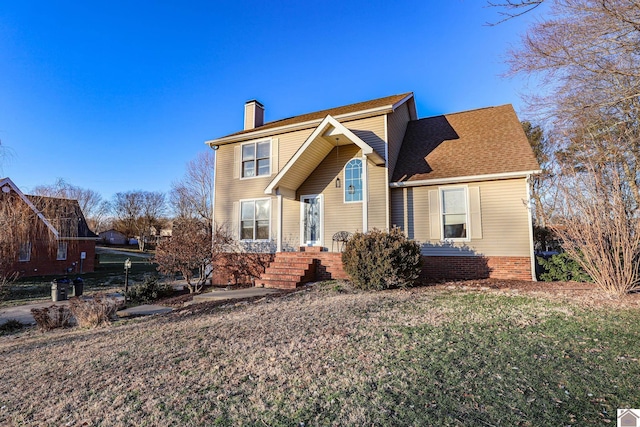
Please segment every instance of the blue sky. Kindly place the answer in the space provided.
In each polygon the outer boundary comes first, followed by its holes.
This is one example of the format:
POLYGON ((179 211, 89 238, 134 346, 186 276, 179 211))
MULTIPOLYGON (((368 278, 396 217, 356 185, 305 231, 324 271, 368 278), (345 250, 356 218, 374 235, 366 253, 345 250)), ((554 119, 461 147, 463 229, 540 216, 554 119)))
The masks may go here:
POLYGON ((533 15, 492 27, 484 24, 499 20, 496 9, 487 8, 485 0, 369 1, 178 1, 96 2, 4 1, 0 6, 0 140, 13 154, 0 168, 0 175, 9 176, 24 191, 62 178, 68 183, 98 191, 108 200, 116 192, 132 190, 166 191, 183 175, 185 163, 207 148, 203 142, 242 129, 244 101, 256 98, 265 105, 267 121, 399 93, 414 91, 420 117, 512 102, 519 113, 523 105, 520 95, 527 92, 526 80, 503 78, 505 52, 519 41, 533 15))

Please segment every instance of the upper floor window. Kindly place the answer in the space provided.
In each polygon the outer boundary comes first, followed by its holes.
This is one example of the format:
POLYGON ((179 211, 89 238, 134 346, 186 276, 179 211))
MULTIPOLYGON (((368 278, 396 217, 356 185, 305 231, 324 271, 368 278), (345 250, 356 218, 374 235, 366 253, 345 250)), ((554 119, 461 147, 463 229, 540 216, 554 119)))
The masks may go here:
POLYGON ((344 175, 345 173, 344 198, 345 202, 355 202, 362 201, 363 197, 362 178, 362 172, 363 165, 361 159, 353 159, 345 165, 344 175))
POLYGON ((241 225, 240 236, 242 240, 268 240, 270 236, 270 199, 261 199, 259 200, 249 200, 241 202, 241 225))
POLYGON ((468 239, 468 220, 467 197, 466 188, 460 187, 458 188, 451 188, 441 189, 443 235, 444 239, 468 239))
POLYGON ((270 175, 270 141, 263 141, 244 144, 242 146, 242 178, 260 176, 266 176, 270 175))
POLYGON ((18 261, 22 262, 26 262, 30 261, 31 247, 31 242, 27 242, 25 243, 21 243, 19 249, 18 261))

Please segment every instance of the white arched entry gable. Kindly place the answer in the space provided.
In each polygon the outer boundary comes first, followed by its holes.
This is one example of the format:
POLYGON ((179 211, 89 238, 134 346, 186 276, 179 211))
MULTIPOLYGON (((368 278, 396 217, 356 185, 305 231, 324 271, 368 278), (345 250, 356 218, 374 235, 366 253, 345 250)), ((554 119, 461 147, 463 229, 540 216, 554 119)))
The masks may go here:
MULTIPOLYGON (((277 241, 277 250, 282 251, 283 198, 295 199, 297 190, 320 164, 325 157, 337 146, 349 145, 353 144, 359 147, 363 155, 362 181, 363 223, 363 230, 367 226, 367 203, 368 199, 367 182, 367 165, 369 161, 377 165, 385 164, 384 158, 360 138, 329 114, 317 127, 291 158, 283 167, 265 189, 265 194, 276 195, 278 200, 277 241)), ((319 202, 322 207, 322 201, 319 202)))

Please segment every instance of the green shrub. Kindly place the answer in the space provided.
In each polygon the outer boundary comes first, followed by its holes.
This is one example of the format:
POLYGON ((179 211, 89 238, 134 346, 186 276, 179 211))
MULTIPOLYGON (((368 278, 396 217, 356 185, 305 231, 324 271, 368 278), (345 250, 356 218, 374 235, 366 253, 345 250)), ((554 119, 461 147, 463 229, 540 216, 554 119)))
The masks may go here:
POLYGON ((588 282, 592 281, 590 277, 575 260, 571 258, 564 252, 562 253, 551 256, 548 260, 542 257, 537 257, 539 264, 546 271, 539 276, 544 281, 565 281, 588 282))
POLYGON ((168 284, 159 282, 157 276, 146 276, 143 283, 132 286, 128 296, 131 301, 135 303, 148 303, 164 297, 172 295, 173 291, 173 287, 168 284))
POLYGON ((367 290, 380 290, 392 288, 412 286, 419 276, 421 269, 421 258, 419 245, 415 242, 408 239, 400 229, 394 228, 389 233, 375 229, 367 233, 356 233, 347 243, 342 258, 345 270, 350 276, 355 287, 367 290))

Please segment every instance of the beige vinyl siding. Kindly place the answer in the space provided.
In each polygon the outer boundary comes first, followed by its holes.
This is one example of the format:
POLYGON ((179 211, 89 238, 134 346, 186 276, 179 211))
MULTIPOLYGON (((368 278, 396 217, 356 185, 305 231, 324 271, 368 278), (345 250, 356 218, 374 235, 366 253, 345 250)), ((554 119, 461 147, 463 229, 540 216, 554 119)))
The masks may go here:
MULTIPOLYGON (((344 203, 344 179, 343 168, 348 161, 363 156, 360 150, 356 145, 340 146, 337 153, 335 148, 321 163, 297 191, 297 199, 304 195, 323 194, 324 211, 323 226, 323 246, 331 250, 332 235, 338 231, 362 231, 362 202, 344 203), (342 182, 341 188, 335 188, 335 179, 339 176, 342 182)), ((300 228, 299 224, 300 210, 300 203, 298 202, 296 211, 298 216, 297 242, 300 242, 300 228)), ((291 218, 291 213, 288 213, 287 217, 291 218)))
POLYGON ((428 218, 429 208, 428 191, 424 191, 422 188, 410 187, 405 188, 395 188, 391 189, 391 227, 400 227, 410 239, 421 241, 429 238, 429 225, 428 218), (427 221, 422 220, 426 215, 427 221), (416 192, 417 188, 420 191, 416 192))
MULTIPOLYGON (((217 169, 216 173, 215 210, 214 214, 217 225, 236 226, 232 230, 235 237, 238 233, 237 226, 237 218, 234 218, 234 202, 237 203, 242 199, 259 199, 270 198, 264 194, 264 190, 274 175, 269 176, 252 178, 245 179, 233 178, 234 167, 235 147, 239 144, 228 145, 220 146, 216 153, 216 165, 217 169)), ((276 224, 277 209, 274 209, 274 203, 272 203, 271 214, 271 237, 275 238, 277 229, 276 224)))
POLYGON ((345 122, 341 123, 375 150, 384 159, 386 150, 385 133, 385 122, 384 115, 369 118, 345 122))
POLYGON ((391 227, 397 227, 403 230, 408 237, 412 239, 415 237, 408 232, 407 225, 408 224, 407 217, 407 210, 406 203, 405 188, 395 188, 390 190, 390 197, 391 209, 390 213, 391 221, 391 227))
POLYGON ((275 135, 279 138, 279 147, 278 160, 279 164, 278 171, 282 169, 287 162, 292 158, 295 153, 302 145, 315 129, 307 129, 275 135))
POLYGON ((377 166, 370 162, 366 162, 367 168, 368 188, 369 192, 368 205, 368 230, 375 228, 385 231, 388 227, 387 220, 386 181, 386 168, 383 166, 377 166))
MULTIPOLYGON (((344 183, 342 169, 348 160, 362 155, 357 146, 352 145, 339 147, 339 164, 336 163, 336 153, 335 148, 308 177, 296 193, 298 200, 283 199, 283 248, 293 242, 293 249, 300 245, 300 212, 299 195, 324 194, 325 225, 323 239, 324 246, 330 249, 333 232, 344 230, 353 231, 362 229, 362 203, 344 204, 341 189, 335 189, 335 177, 339 176, 344 183)), ((274 177, 292 157, 316 128, 302 130, 272 135, 278 141, 272 144, 273 165, 278 164, 277 169, 272 167, 271 176, 246 179, 239 179, 239 170, 234 153, 242 142, 220 146, 216 154, 217 158, 216 165, 215 216, 216 224, 225 224, 230 226, 238 220, 234 217, 234 202, 236 206, 240 200, 266 198, 264 191, 274 177)), ((384 115, 344 122, 345 126, 374 148, 383 157, 385 153, 384 128, 384 115)), ((373 211, 369 210, 369 223, 382 228, 385 220, 380 220, 380 213, 377 206, 373 211)), ((274 201, 271 212, 271 236, 275 239, 277 235, 277 205, 274 201)), ((378 170, 383 169, 370 164, 369 171, 376 170, 369 178, 379 182, 378 170)), ((379 205, 378 200, 379 196, 371 194, 373 201, 379 205)), ((309 168, 301 168, 301 174, 309 174, 309 168)), ((308 150, 317 149, 317 145, 313 144, 308 150)), ((381 193, 386 185, 379 185, 381 193)), ((258 138, 262 140, 269 138, 258 138)))
POLYGON ((482 229, 482 238, 442 245, 442 241, 430 239, 429 226, 429 190, 437 190, 446 186, 393 188, 391 198, 393 205, 391 211, 393 224, 403 228, 409 237, 421 242, 423 255, 453 256, 466 255, 505 256, 530 256, 528 213, 525 203, 527 199, 527 190, 525 178, 517 179, 469 183, 464 185, 479 188, 482 229), (412 216, 414 220, 410 222, 407 218, 412 216))
MULTIPOLYGON (((384 129, 384 115, 345 122, 341 122, 364 141, 375 149, 383 158, 385 154, 384 129)), ((279 151, 278 155, 279 165, 279 171, 288 162, 316 128, 302 130, 274 135, 279 139, 279 151)))
POLYGON ((283 234, 282 232, 283 240, 282 247, 284 251, 297 251, 301 244, 300 233, 300 204, 299 200, 295 200, 283 198, 283 234))
POLYGON ((389 157, 388 162, 389 178, 391 179, 405 134, 407 125, 410 120, 409 108, 407 103, 404 103, 392 113, 388 115, 388 155, 389 157))

